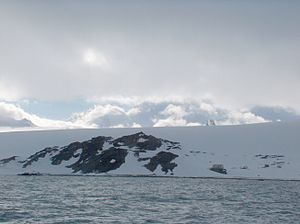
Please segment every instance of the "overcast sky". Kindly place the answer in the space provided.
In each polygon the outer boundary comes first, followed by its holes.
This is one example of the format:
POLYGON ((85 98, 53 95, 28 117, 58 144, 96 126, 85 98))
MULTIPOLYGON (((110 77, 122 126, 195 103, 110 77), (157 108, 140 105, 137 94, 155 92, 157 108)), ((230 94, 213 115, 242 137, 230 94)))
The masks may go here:
POLYGON ((27 1, 1 0, 0 5, 0 101, 7 102, 25 107, 27 101, 29 111, 36 114, 47 115, 46 109, 40 111, 38 105, 50 104, 58 117, 64 117, 111 99, 123 102, 138 100, 141 102, 147 100, 162 101, 174 99, 186 102, 208 100, 221 107, 229 109, 249 108, 257 105, 290 107, 300 112, 300 95, 298 90, 300 81, 300 1, 175 1, 83 1, 70 0, 66 1, 27 1))

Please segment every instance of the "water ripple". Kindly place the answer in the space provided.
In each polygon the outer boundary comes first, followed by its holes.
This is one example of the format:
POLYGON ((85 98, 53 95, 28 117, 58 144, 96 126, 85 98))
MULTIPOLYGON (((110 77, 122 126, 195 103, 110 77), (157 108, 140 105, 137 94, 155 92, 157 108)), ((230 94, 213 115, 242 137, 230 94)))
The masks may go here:
POLYGON ((73 176, 34 176, 30 177, 14 176, 0 176, 0 222, 11 223, 117 223, 297 223, 300 219, 300 182, 241 180, 195 179, 181 178, 96 177, 73 176))

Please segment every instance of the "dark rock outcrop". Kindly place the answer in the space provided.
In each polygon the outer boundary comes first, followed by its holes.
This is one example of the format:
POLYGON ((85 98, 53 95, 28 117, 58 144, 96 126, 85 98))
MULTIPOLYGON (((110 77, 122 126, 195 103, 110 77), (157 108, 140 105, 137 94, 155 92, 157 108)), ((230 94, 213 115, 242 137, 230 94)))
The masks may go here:
POLYGON ((27 172, 22 173, 18 174, 18 176, 41 176, 42 174, 38 172, 31 172, 33 173, 27 172))
POLYGON ((283 155, 265 155, 259 154, 254 156, 261 159, 271 159, 278 158, 282 158, 285 156, 283 155))
POLYGON ((52 155, 51 154, 56 152, 58 151, 58 147, 57 146, 55 147, 48 147, 43 150, 40 151, 32 155, 25 160, 23 164, 23 168, 25 168, 30 165, 34 162, 36 162, 40 159, 45 157, 48 154, 52 155))
POLYGON ((166 146, 166 150, 175 149, 181 149, 180 144, 179 142, 175 142, 163 139, 157 138, 151 135, 146 135, 146 134, 142 132, 138 132, 138 133, 132 135, 124 136, 120 138, 118 138, 112 141, 114 147, 126 146, 130 148, 134 148, 138 149, 136 151, 142 152, 149 151, 147 150, 153 151, 157 149, 163 145, 164 143, 166 146))
POLYGON ((117 169, 118 168, 124 163, 125 163, 125 158, 129 152, 125 149, 119 149, 112 147, 102 152, 101 153, 100 155, 96 155, 92 157, 85 158, 81 156, 81 157, 78 161, 71 165, 70 165, 66 167, 72 168, 73 172, 75 173, 79 171, 83 173, 101 173, 106 172, 117 169))
POLYGON ((62 161, 67 161, 73 157, 77 158, 76 157, 79 155, 75 154, 77 150, 82 148, 82 143, 78 142, 74 142, 72 143, 66 147, 65 147, 57 154, 51 158, 52 164, 53 165, 57 165, 61 164, 62 161))
POLYGON ((136 147, 136 148, 144 150, 155 150, 161 146, 163 144, 162 143, 161 139, 155 138, 155 137, 151 135, 147 135, 142 132, 138 132, 138 133, 132 135, 124 136, 115 140, 112 142, 115 147, 126 146, 127 146, 130 148, 136 147))
POLYGON ((61 151, 56 155, 52 157, 52 163, 53 165, 57 165, 61 164, 62 161, 67 161, 71 159, 72 157, 76 158, 80 156, 79 161, 83 161, 90 157, 94 156, 103 150, 103 146, 105 142, 110 140, 112 138, 110 137, 99 136, 99 137, 92 138, 91 140, 82 142, 74 142, 65 147, 63 147, 61 151), (82 150, 81 154, 76 153, 78 149, 82 149, 82 150))
MULTIPOLYGON (((137 162, 146 162, 144 167, 152 172, 156 170, 157 166, 161 165, 163 172, 167 173, 175 168, 177 164, 171 161, 179 156, 169 151, 172 150, 180 150, 181 148, 180 143, 158 138, 151 135, 147 135, 142 132, 138 132, 138 133, 114 139, 111 137, 99 136, 83 142, 76 141, 66 146, 60 147, 48 147, 32 155, 23 161, 18 161, 21 163, 23 168, 29 167, 34 163, 46 157, 45 163, 49 162, 55 166, 62 165, 63 162, 67 162, 66 168, 70 168, 73 173, 103 173, 118 169, 121 165, 125 163, 125 159, 129 152, 135 156, 137 162), (140 157, 141 153, 145 153, 156 150, 159 152, 154 156, 140 157)), ((16 159, 16 157, 11 157, 4 160, 0 160, 0 164, 9 162, 16 159)))
POLYGON ((0 166, 2 164, 6 164, 17 159, 19 157, 15 156, 14 156, 0 160, 0 166))
POLYGON ((209 169, 212 171, 223 174, 227 174, 227 170, 225 169, 223 164, 213 164, 211 168, 209 169))
POLYGON ((179 156, 170 152, 160 151, 162 152, 157 153, 155 156, 150 159, 150 162, 144 165, 146 168, 152 172, 154 172, 159 164, 160 165, 162 166, 161 170, 167 174, 169 170, 170 171, 173 172, 173 170, 177 165, 176 163, 172 163, 170 162, 179 156))

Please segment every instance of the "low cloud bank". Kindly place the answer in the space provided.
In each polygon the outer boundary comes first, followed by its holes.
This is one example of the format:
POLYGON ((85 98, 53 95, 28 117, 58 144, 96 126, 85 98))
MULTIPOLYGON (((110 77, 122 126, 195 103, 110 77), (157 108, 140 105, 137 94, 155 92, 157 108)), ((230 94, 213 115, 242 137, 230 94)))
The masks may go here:
MULTIPOLYGON (((207 100, 201 101, 189 101, 189 102, 169 100, 163 101, 141 101, 125 103, 114 101, 100 102, 84 112, 72 114, 68 120, 58 120, 50 119, 26 112, 19 106, 12 103, 0 102, 0 126, 2 130, 21 128, 25 128, 30 130, 36 128, 49 129, 53 128, 57 129, 78 128, 104 128, 127 127, 154 127, 177 126, 199 126, 206 125, 209 120, 214 120, 215 125, 234 125, 266 122, 273 121, 270 116, 266 117, 256 114, 254 110, 231 110, 217 106, 212 102, 207 100)), ((292 118, 300 118, 300 117, 295 111, 292 118)), ((267 110, 272 112, 272 108, 265 107, 263 111, 267 110)), ((277 112, 275 120, 280 120, 279 116, 277 112)), ((282 108, 280 113, 285 114, 282 108)), ((292 112, 287 110, 286 113, 292 112)), ((269 111, 268 115, 272 114, 269 111)))

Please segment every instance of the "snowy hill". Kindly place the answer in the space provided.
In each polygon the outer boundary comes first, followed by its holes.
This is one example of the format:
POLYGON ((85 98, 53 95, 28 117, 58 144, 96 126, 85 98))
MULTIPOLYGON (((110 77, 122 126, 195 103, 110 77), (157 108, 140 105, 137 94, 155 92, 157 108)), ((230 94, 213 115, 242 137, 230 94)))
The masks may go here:
POLYGON ((136 175, 168 175, 194 177, 236 177, 261 178, 300 179, 300 122, 288 123, 279 122, 261 124, 233 126, 188 127, 166 128, 111 129, 60 130, 0 133, 0 174, 15 174, 27 172, 35 172, 55 174, 113 174, 136 175))

